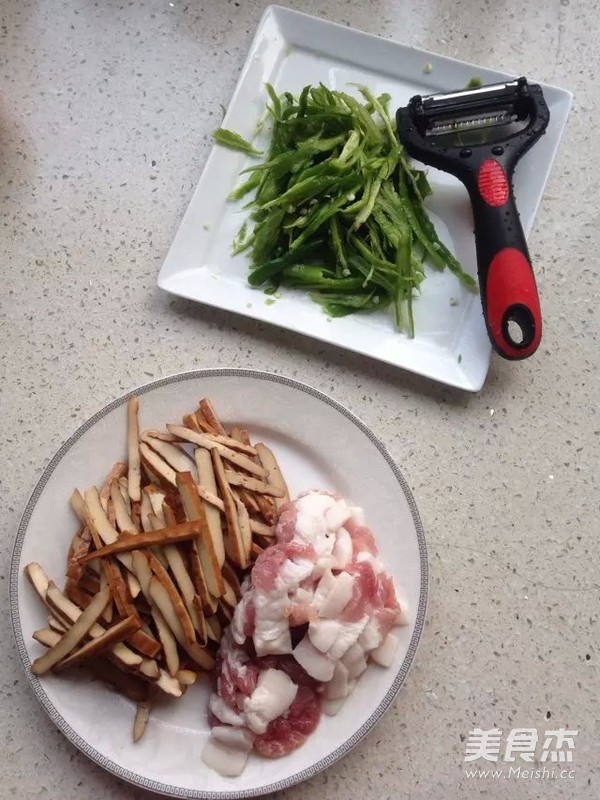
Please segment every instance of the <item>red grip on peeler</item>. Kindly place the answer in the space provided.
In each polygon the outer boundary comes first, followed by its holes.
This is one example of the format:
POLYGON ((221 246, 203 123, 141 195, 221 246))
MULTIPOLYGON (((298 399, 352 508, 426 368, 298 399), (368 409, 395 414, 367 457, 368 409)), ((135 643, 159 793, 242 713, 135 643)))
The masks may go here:
POLYGON ((490 264, 487 275, 486 286, 487 320, 490 332, 499 348, 509 357, 521 359, 535 352, 541 339, 542 331, 542 323, 540 305, 534 276, 528 259, 519 249, 507 247, 497 253, 490 264), (524 331, 525 341, 520 345, 515 345, 507 336, 508 320, 514 320, 524 331))
POLYGON ((480 195, 488 205, 495 207, 499 207, 503 205, 507 202, 509 195, 509 182, 505 171, 499 162, 490 158, 484 160, 479 167, 478 176, 478 187, 480 195))

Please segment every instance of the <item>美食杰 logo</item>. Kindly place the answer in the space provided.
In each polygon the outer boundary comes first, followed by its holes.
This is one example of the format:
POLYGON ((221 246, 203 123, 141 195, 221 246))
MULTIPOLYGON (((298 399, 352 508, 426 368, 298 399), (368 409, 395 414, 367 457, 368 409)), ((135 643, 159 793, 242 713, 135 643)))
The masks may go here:
POLYGON ((574 778, 574 770, 571 766, 574 759, 575 740, 579 730, 563 729, 547 729, 541 735, 537 728, 513 728, 505 734, 501 729, 495 727, 487 730, 476 728, 470 731, 467 739, 464 759, 466 776, 471 777, 545 779, 574 778), (483 763, 476 766, 474 762, 501 762, 509 766, 492 768, 483 763))

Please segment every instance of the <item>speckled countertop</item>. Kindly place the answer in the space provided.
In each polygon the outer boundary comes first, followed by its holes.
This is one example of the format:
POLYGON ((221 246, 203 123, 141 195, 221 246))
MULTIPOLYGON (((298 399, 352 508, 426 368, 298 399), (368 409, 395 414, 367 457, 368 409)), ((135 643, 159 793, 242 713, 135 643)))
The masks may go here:
MULTIPOLYGON (((427 532, 432 576, 428 624, 416 664, 391 713, 359 748, 324 774, 284 794, 293 800, 360 798, 593 798, 600 797, 598 595, 599 351, 598 210, 600 98, 597 41, 600 6, 596 0, 533 0, 529 3, 458 0, 307 0, 290 6, 429 49, 563 85, 576 93, 568 130, 539 212, 531 242, 545 314, 545 334, 540 352, 527 363, 494 360, 485 388, 475 397, 272 328, 173 299, 156 289, 155 278, 202 169, 221 103, 227 103, 264 4, 252 1, 161 2, 6 0, 0 6, 2 85, 0 105, 0 385, 2 525, 0 583, 6 586, 13 536, 30 487, 63 439, 109 399, 145 380, 193 367, 248 366, 296 376, 333 395, 362 417, 386 443, 412 485, 427 532), (472 727, 578 728, 572 779, 468 779, 464 769, 465 736, 472 727)), ((6 612, 0 620, 0 798, 142 798, 150 795, 118 782, 77 752, 43 715, 19 667, 6 612)))

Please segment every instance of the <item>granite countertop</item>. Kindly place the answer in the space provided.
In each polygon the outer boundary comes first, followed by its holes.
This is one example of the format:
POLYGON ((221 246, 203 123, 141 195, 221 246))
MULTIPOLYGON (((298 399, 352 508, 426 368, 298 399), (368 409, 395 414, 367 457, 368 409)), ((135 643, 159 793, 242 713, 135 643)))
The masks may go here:
MULTIPOLYGON (((288 798, 394 798, 594 798, 600 796, 598 597, 599 351, 598 212, 600 91, 597 79, 598 0, 534 0, 528 4, 482 0, 298 0, 289 6, 404 42, 571 88, 576 97, 568 128, 541 205, 530 243, 543 303, 546 330, 539 353, 529 361, 511 364, 495 357, 483 391, 473 396, 270 327, 169 297, 155 287, 156 276, 206 159, 221 103, 228 102, 264 4, 255 0, 187 2, 5 0, 0 9, 0 58, 3 86, 0 107, 0 234, 3 254, 0 313, 0 368, 2 525, 0 583, 7 587, 13 535, 32 484, 65 437, 106 402, 135 385, 176 371, 217 365, 251 367, 295 376, 333 395, 364 419, 389 447, 411 484, 424 522, 430 554, 431 596, 426 631, 413 669, 391 713, 352 754, 316 778, 285 793, 288 798), (578 729, 570 779, 468 778, 463 761, 470 729, 578 729)), ((0 798, 141 798, 150 796, 109 776, 74 749, 41 711, 20 669, 6 612, 0 623, 0 798)))

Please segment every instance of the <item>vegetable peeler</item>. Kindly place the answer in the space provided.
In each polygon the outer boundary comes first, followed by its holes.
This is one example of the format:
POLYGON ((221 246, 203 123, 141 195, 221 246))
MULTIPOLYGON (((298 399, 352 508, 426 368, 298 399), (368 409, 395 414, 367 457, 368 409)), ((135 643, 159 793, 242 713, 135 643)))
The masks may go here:
POLYGON ((514 81, 444 94, 412 97, 408 106, 397 111, 398 136, 410 156, 457 177, 467 187, 473 209, 480 293, 487 330, 494 349, 503 357, 514 360, 527 358, 535 352, 541 340, 542 323, 539 299, 532 267, 513 192, 512 177, 517 162, 546 130, 550 115, 541 87, 522 78, 514 81))

